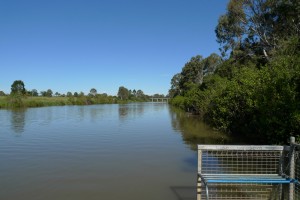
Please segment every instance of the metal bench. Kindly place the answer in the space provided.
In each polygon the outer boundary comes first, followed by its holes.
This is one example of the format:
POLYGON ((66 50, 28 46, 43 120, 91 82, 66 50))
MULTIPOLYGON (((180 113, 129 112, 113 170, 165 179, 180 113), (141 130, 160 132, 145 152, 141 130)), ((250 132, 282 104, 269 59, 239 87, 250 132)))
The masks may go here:
POLYGON ((234 199, 258 199, 256 195, 256 191, 262 192, 261 187, 268 187, 264 196, 266 198, 258 198, 261 199, 269 199, 270 190, 275 190, 278 194, 278 196, 282 196, 282 185, 298 183, 291 175, 289 171, 291 167, 290 163, 292 159, 292 155, 289 150, 294 149, 289 147, 281 146, 251 145, 253 146, 231 145, 198 145, 198 165, 197 188, 197 199, 199 200, 205 198, 206 200, 213 199, 231 199, 233 198, 223 198, 228 196, 225 187, 232 192, 239 193, 234 199), (248 191, 240 189, 240 188, 246 185, 248 191), (217 196, 218 192, 223 194, 222 198, 217 196), (245 195, 250 189, 251 195, 245 195), (221 185, 222 189, 217 190, 217 189, 215 189, 221 185), (204 189, 206 193, 202 193, 204 189), (277 188, 274 189, 274 184, 277 188))

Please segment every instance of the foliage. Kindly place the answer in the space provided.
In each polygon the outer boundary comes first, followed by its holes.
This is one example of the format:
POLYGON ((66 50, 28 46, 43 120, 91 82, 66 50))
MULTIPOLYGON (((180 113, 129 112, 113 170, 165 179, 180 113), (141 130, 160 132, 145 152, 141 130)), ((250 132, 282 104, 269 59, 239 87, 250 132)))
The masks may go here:
POLYGON ((192 57, 190 61, 186 63, 184 67, 182 69, 181 73, 175 74, 171 80, 171 87, 169 91, 169 95, 171 98, 175 97, 179 95, 185 95, 185 92, 190 90, 192 88, 199 86, 203 83, 204 77, 213 74, 217 68, 222 62, 222 61, 221 57, 214 53, 208 57, 204 59, 202 56, 198 55, 194 57, 192 57))
POLYGON ((6 94, 2 91, 0 91, 0 96, 6 96, 6 94))
POLYGON ((221 16, 220 16, 218 24, 215 30, 218 42, 221 44, 221 51, 224 57, 229 50, 230 56, 236 59, 254 59, 258 57, 269 60, 273 50, 278 48, 278 43, 282 37, 283 38, 300 33, 299 13, 300 9, 299 2, 295 0, 230 0, 227 7, 227 13, 221 16))
POLYGON ((283 143, 291 135, 300 138, 300 44, 299 2, 294 0, 241 0, 231 0, 228 5, 226 14, 220 17, 216 30, 217 38, 221 46, 222 53, 229 52, 223 61, 214 61, 216 67, 208 74, 204 63, 208 63, 208 58, 194 57, 183 67, 182 72, 175 75, 171 81, 171 88, 169 92, 171 99, 171 104, 190 112, 200 114, 208 124, 226 133, 251 138, 257 143, 283 143), (203 74, 201 80, 199 75, 203 74))
POLYGON ((118 92, 118 97, 122 100, 128 100, 130 94, 128 89, 123 86, 120 86, 118 92))
POLYGON ((20 108, 24 107, 24 101, 23 103, 24 96, 22 94, 18 93, 14 93, 10 95, 6 98, 6 107, 11 108, 20 108))
POLYGON ((94 96, 96 96, 97 92, 98 91, 94 88, 93 87, 90 91, 89 95, 94 96))
POLYGON ((46 96, 48 97, 52 97, 53 93, 51 89, 48 89, 46 92, 46 96))
POLYGON ((17 94, 20 95, 24 95, 26 92, 25 85, 23 81, 21 80, 16 80, 16 82, 15 80, 11 86, 11 94, 13 95, 17 94))
POLYGON ((36 89, 32 89, 29 95, 32 96, 38 96, 38 91, 36 89))

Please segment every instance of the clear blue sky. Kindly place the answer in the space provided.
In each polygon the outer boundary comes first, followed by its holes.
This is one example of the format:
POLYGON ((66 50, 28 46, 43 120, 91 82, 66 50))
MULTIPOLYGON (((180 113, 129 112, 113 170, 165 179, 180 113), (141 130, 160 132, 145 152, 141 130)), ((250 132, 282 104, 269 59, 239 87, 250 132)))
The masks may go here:
POLYGON ((11 85, 14 80, 23 80, 27 90, 36 89, 40 92, 48 89, 61 93, 80 91, 88 93, 91 88, 96 88, 99 93, 106 93, 116 96, 119 86, 124 86, 129 89, 141 89, 146 94, 167 94, 170 87, 170 81, 174 74, 180 72, 185 63, 192 57, 199 54, 205 57, 214 52, 219 53, 214 30, 220 15, 224 13, 228 0, 0 0, 0 90, 9 93, 11 85))

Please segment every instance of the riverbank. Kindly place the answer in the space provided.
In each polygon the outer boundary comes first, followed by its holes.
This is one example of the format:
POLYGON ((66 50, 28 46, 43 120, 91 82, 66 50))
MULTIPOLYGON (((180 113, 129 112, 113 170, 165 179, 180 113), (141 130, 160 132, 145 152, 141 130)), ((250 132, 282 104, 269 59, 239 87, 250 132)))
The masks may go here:
POLYGON ((1 96, 0 99, 0 109, 24 108, 40 107, 53 106, 76 105, 83 105, 104 104, 113 104, 117 103, 120 104, 133 102, 137 102, 139 101, 120 100, 119 98, 111 96, 99 97, 84 96, 78 97, 23 97, 1 96))

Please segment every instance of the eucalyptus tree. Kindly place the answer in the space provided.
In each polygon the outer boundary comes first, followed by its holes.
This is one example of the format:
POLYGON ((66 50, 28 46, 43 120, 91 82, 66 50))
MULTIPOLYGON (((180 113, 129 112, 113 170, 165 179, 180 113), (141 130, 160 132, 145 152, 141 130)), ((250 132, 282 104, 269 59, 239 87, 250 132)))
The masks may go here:
POLYGON ((169 96, 172 98, 176 96, 180 95, 181 91, 180 83, 182 75, 180 74, 182 73, 178 73, 174 75, 171 80, 171 87, 169 91, 169 96))
POLYGON ((129 90, 123 86, 120 86, 118 92, 118 97, 122 100, 128 100, 129 96, 129 90))
POLYGON ((233 56, 238 58, 253 57, 257 56, 269 60, 273 50, 277 48, 279 40, 292 34, 300 34, 300 25, 299 21, 300 15, 300 10, 299 1, 293 0, 230 0, 227 6, 227 10, 226 14, 220 16, 217 26, 215 30, 218 42, 220 43, 221 47, 220 49, 224 57, 233 56))

